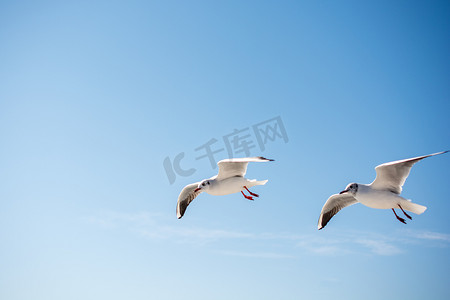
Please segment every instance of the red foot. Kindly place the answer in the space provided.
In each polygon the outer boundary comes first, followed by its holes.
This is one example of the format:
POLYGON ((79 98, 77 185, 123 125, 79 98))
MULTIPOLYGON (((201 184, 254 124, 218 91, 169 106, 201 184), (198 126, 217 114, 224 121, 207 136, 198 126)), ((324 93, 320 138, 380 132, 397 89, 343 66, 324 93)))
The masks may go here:
POLYGON ((399 207, 405 215, 405 216, 411 220, 412 220, 412 217, 404 211, 402 207, 398 204, 399 207))
POLYGON ((405 224, 407 224, 405 220, 405 219, 402 218, 397 215, 394 209, 391 210, 394 212, 394 213, 397 219, 401 222, 405 224))
POLYGON ((243 193, 243 191, 241 191, 241 192, 246 199, 251 200, 255 200, 250 196, 248 196, 243 193))
POLYGON ((250 195, 257 197, 259 197, 259 195, 255 193, 253 193, 249 190, 248 189, 245 185, 244 188, 248 191, 250 195))

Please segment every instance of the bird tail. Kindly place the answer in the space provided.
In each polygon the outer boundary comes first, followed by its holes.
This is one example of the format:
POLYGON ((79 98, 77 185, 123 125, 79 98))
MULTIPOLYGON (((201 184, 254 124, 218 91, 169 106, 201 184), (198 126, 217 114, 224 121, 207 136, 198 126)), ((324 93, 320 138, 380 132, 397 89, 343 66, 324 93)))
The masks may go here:
POLYGON ((269 181, 267 180, 263 180, 261 181, 256 181, 255 180, 254 185, 264 185, 269 181))
POLYGON ((402 201, 401 205, 403 209, 419 215, 423 213, 427 208, 428 207, 424 206, 411 202, 411 200, 406 200, 408 201, 402 201))

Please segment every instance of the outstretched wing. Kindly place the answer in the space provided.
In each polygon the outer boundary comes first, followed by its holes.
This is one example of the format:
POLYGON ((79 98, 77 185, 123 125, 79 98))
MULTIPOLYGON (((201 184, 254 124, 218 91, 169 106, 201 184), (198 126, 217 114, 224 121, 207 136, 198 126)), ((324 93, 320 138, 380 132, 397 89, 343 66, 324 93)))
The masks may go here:
POLYGON ((375 179, 371 184, 371 188, 378 189, 388 190, 394 193, 400 194, 405 181, 408 176, 413 165, 417 162, 425 158, 436 155, 443 154, 449 151, 444 151, 438 153, 401 160, 385 163, 380 165, 375 168, 377 175, 375 179))
POLYGON ((325 227, 332 217, 340 211, 341 209, 354 204, 358 202, 351 194, 335 194, 329 197, 322 209, 318 222, 318 228, 319 230, 325 227))
POLYGON ((178 198, 177 207, 177 218, 180 219, 184 214, 188 206, 202 191, 202 190, 195 192, 195 190, 198 186, 200 182, 190 184, 184 187, 180 194, 178 198))
POLYGON ((217 164, 219 167, 219 171, 216 179, 220 180, 236 176, 242 176, 242 177, 246 174, 247 166, 249 162, 262 162, 273 161, 273 159, 269 159, 262 157, 249 157, 245 158, 239 158, 225 159, 218 162, 217 164))

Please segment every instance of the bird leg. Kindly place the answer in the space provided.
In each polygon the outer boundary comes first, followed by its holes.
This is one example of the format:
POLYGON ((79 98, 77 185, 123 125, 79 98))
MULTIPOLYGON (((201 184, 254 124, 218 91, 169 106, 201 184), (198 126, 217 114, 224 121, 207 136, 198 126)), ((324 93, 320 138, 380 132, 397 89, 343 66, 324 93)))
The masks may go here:
POLYGON ((408 224, 404 221, 406 220, 398 216, 393 208, 392 209, 392 210, 394 213, 397 219, 401 222, 405 224, 408 224))
POLYGON ((405 215, 405 216, 411 220, 412 220, 412 217, 405 212, 402 207, 398 204, 399 207, 405 215))
POLYGON ((250 196, 248 196, 243 193, 243 191, 241 191, 241 192, 246 199, 251 200, 255 200, 250 196))
POLYGON ((249 190, 248 189, 245 185, 244 187, 250 194, 251 195, 257 197, 259 197, 259 195, 255 193, 253 193, 249 190))

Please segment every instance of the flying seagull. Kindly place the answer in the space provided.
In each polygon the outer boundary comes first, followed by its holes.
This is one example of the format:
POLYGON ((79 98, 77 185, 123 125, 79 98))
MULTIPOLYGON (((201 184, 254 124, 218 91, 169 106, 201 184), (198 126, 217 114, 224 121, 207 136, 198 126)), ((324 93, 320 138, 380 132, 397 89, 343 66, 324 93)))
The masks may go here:
POLYGON ((246 158, 241 158, 225 159, 218 162, 219 170, 218 174, 210 178, 185 186, 178 197, 177 210, 177 218, 180 219, 184 214, 188 205, 201 193, 205 192, 209 194, 218 196, 241 192, 244 197, 249 200, 254 200, 252 196, 259 197, 259 195, 254 193, 248 189, 254 186, 266 184, 268 180, 257 181, 256 179, 250 180, 244 177, 249 162, 262 162, 273 161, 273 159, 269 159, 262 157, 250 157, 246 158), (251 196, 244 195, 244 188, 251 196))
POLYGON ((365 184, 351 183, 341 193, 330 196, 323 207, 319 218, 318 225, 319 230, 326 226, 330 219, 341 210, 341 209, 359 202, 371 208, 386 209, 392 209, 397 219, 406 225, 405 219, 398 216, 393 208, 400 208, 407 218, 411 219, 413 218, 404 211, 406 210, 418 214, 422 213, 427 209, 426 207, 412 202, 400 196, 403 184, 408 176, 413 165, 417 162, 428 157, 445 153, 449 151, 442 152, 401 160, 386 163, 379 165, 375 168, 377 175, 374 181, 370 184, 365 184))

